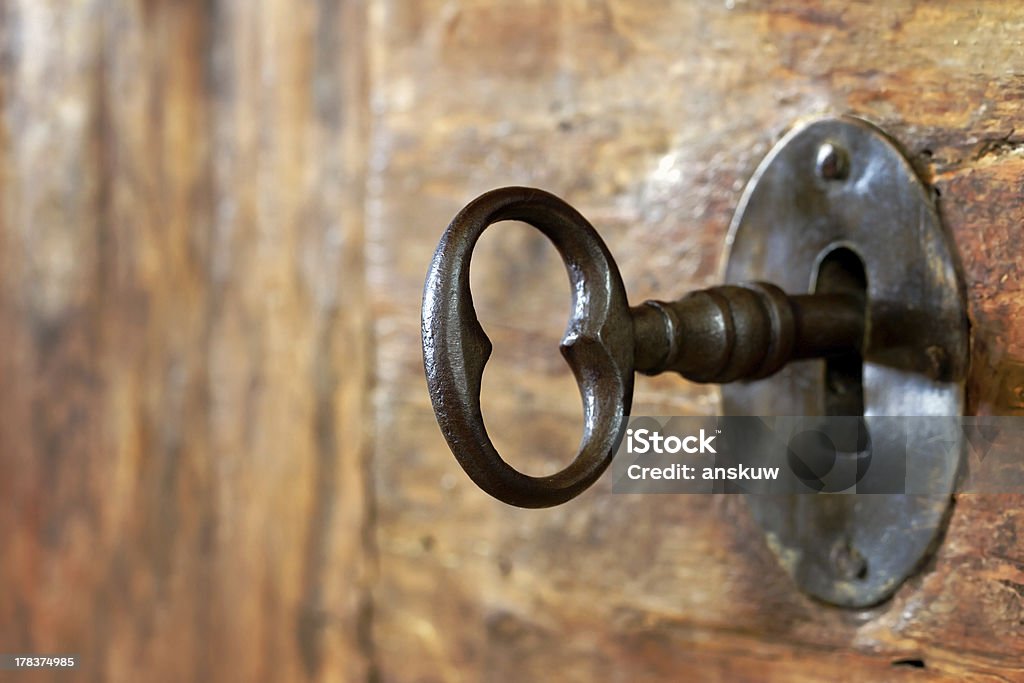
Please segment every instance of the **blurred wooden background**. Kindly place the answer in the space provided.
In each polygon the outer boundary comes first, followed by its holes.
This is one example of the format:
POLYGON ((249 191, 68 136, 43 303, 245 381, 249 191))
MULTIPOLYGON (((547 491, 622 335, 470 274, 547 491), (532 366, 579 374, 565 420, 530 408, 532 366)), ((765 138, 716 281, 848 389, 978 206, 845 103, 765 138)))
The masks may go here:
MULTIPOLYGON (((418 318, 423 275, 440 232, 459 207, 484 190, 506 184, 533 184, 565 197, 595 223, 618 260, 632 298, 669 297, 716 281, 725 230, 744 183, 764 153, 796 119, 820 113, 855 113, 880 124, 901 141, 935 191, 963 264, 972 321, 971 411, 1024 414, 1024 343, 1020 232, 1024 217, 1024 10, 1013 0, 974 2, 511 0, 0 0, 0 652, 77 653, 83 662, 74 674, 10 674, 12 680, 161 681, 259 681, 1024 680, 1024 496, 960 496, 937 557, 886 605, 857 613, 830 608, 801 596, 777 566, 739 497, 612 497, 607 480, 568 505, 545 511, 514 510, 484 496, 459 470, 435 426, 422 374, 418 318)), ((556 349, 568 306, 568 286, 554 250, 518 225, 484 235, 472 284, 482 320, 496 346, 485 380, 485 415, 499 448, 528 472, 552 471, 573 454, 581 421, 574 384, 556 349)), ((670 378, 643 379, 638 382, 635 413, 716 412, 717 392, 670 378)))

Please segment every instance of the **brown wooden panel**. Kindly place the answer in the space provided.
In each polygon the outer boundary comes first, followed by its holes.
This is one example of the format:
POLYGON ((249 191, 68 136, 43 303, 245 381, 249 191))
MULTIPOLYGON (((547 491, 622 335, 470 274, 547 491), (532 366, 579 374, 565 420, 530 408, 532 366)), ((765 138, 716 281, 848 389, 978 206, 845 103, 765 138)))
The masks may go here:
MULTIPOLYGON (((796 118, 823 112, 859 113, 893 132, 940 194, 941 211, 960 252, 973 322, 970 409, 980 413, 1021 412, 1024 372, 1018 227, 1022 223, 1024 16, 1014 3, 735 1, 693 3, 561 0, 288 1, 14 0, 0 5, 0 617, 0 651, 73 651, 81 655, 83 680, 498 680, 1024 680, 1024 557, 1017 540, 1024 528, 1024 497, 961 496, 937 557, 886 606, 859 612, 838 611, 803 598, 778 567, 738 498, 612 496, 607 480, 568 506, 546 511, 515 511, 485 497, 459 471, 434 425, 422 376, 418 320, 422 278, 440 231, 459 207, 481 191, 505 184, 534 184, 563 195, 595 222, 616 255, 632 298, 667 297, 716 281, 724 233, 744 182, 765 152, 796 118)), ((484 236, 472 286, 496 351, 485 379, 485 410, 498 446, 529 471, 551 471, 569 458, 581 422, 575 387, 555 348, 569 303, 564 274, 544 240, 521 227, 484 236)), ((637 386, 635 413, 715 413, 718 392, 669 378, 644 379, 637 386)))
MULTIPOLYGON (((611 496, 608 481, 562 508, 540 511, 513 510, 487 498, 458 469, 434 423, 422 378, 417 318, 422 276, 441 230, 462 204, 486 189, 506 184, 538 185, 568 199, 596 224, 616 256, 633 299, 673 296, 716 280, 725 232, 743 185, 765 152, 795 119, 820 113, 855 113, 893 133, 939 193, 943 217, 960 251, 973 327, 972 411, 1008 414, 1022 359, 1019 227, 1023 222, 1021 142, 1024 14, 1014 2, 949 3, 745 2, 499 2, 472 0, 405 3, 390 0, 374 5, 371 75, 375 116, 368 201, 369 276, 376 334, 379 574, 374 631, 384 681, 537 680, 1024 680, 1024 557, 1017 539, 1024 534, 1024 497, 961 496, 935 559, 886 605, 853 613, 814 603, 798 593, 774 561, 739 498, 611 496)), ((578 397, 554 346, 568 306, 563 273, 542 239, 511 230, 482 239, 473 290, 496 351, 485 376, 485 414, 497 444, 531 472, 550 470, 568 459, 579 432, 578 397)), ((716 412, 717 392, 669 378, 639 379, 634 413, 716 412)))
POLYGON ((367 629, 369 514, 366 492, 368 312, 363 284, 362 175, 365 133, 363 8, 360 2, 223 2, 27 0, 3 3, 0 24, 0 202, 0 386, 0 651, 80 654, 79 677, 54 674, 52 680, 134 681, 233 680, 362 680, 371 668, 367 629))

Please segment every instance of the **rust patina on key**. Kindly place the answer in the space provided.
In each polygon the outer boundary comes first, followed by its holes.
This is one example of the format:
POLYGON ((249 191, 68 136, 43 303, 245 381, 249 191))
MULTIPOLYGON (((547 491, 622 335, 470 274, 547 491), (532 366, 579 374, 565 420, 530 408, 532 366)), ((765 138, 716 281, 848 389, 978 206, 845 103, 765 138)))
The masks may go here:
POLYGON ((650 375, 672 370, 692 381, 722 383, 770 376, 792 360, 860 354, 865 332, 863 294, 856 291, 789 296, 773 284, 759 282, 712 287, 670 302, 650 301, 630 308, 618 267, 598 233, 582 215, 558 197, 538 189, 511 187, 488 192, 469 203, 449 224, 436 251, 426 279, 422 313, 422 336, 426 375, 435 415, 449 446, 465 471, 480 488, 507 504, 533 508, 554 506, 568 501, 589 487, 606 469, 621 438, 631 407, 634 371, 650 375), (481 379, 492 346, 477 319, 470 290, 469 273, 472 250, 483 231, 492 224, 512 220, 528 223, 546 235, 556 247, 569 273, 573 302, 561 349, 576 378, 584 408, 584 433, 578 453, 569 465, 551 476, 535 477, 518 472, 500 457, 487 434, 480 408, 481 379))

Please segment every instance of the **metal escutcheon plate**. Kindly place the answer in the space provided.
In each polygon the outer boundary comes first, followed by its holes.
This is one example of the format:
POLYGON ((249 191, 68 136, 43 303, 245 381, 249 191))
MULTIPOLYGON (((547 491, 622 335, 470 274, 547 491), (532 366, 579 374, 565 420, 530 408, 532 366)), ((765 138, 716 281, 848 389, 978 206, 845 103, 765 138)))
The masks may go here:
MULTIPOLYGON (((851 249, 863 261, 867 283, 867 326, 863 372, 864 412, 865 416, 959 416, 963 413, 968 334, 961 287, 950 244, 940 224, 931 189, 921 182, 900 150, 881 130, 857 118, 845 117, 813 121, 789 132, 763 161, 745 191, 730 230, 725 282, 769 281, 793 294, 812 292, 822 258, 837 247, 851 249), (822 166, 821 152, 825 144, 844 153, 840 169, 822 166)), ((769 546, 800 588, 815 598, 846 607, 868 607, 883 601, 924 564, 941 535, 956 479, 962 450, 962 437, 956 435, 957 443, 946 455, 927 454, 907 464, 907 472, 927 480, 929 494, 747 496, 753 516, 764 529, 769 546)), ((725 415, 784 416, 822 415, 824 408, 824 360, 793 363, 772 377, 754 382, 725 385, 721 388, 725 415)), ((936 435, 927 433, 934 421, 919 420, 921 432, 910 437, 923 445, 936 435)))

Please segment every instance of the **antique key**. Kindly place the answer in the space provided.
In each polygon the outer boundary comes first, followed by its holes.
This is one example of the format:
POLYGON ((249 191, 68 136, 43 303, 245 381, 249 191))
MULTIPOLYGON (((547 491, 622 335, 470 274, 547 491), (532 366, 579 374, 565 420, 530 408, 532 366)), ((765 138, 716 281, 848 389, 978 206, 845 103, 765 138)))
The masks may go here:
POLYGON ((773 552, 803 591, 833 604, 860 608, 884 600, 921 564, 938 536, 960 468, 964 440, 954 423, 964 410, 964 381, 968 365, 968 325, 952 244, 943 230, 931 188, 919 178, 898 145, 882 131, 861 119, 847 116, 810 121, 794 127, 766 156, 742 194, 725 246, 729 254, 723 276, 730 284, 695 292, 670 302, 652 301, 630 308, 615 261, 593 227, 568 204, 544 191, 509 187, 486 193, 461 210, 444 233, 426 278, 422 315, 424 365, 435 416, 457 461, 480 488, 508 504, 542 508, 566 502, 590 486, 608 466, 628 424, 635 371, 651 375, 672 370, 693 381, 721 383, 723 415, 755 416, 771 422, 778 416, 858 416, 873 441, 892 445, 874 459, 897 467, 878 495, 751 495, 746 498, 753 519, 764 529, 773 552), (583 399, 585 426, 577 457, 559 473, 543 477, 526 476, 503 461, 487 435, 480 409, 481 376, 492 346, 477 320, 469 288, 469 265, 475 243, 487 226, 505 220, 522 220, 544 233, 554 244, 568 270, 573 302, 561 350, 573 371, 583 399), (929 495, 903 495, 900 490, 923 490, 929 495), (819 357, 821 362, 789 363, 819 357))
POLYGON ((449 224, 435 254, 426 280, 422 319, 424 359, 429 391, 440 427, 459 463, 479 487, 503 502, 523 507, 548 507, 568 501, 590 486, 606 470, 622 434, 631 405, 634 371, 650 375, 672 370, 693 381, 721 383, 768 377, 793 360, 859 353, 864 335, 864 299, 858 291, 788 296, 779 287, 763 282, 720 286, 694 292, 672 302, 652 301, 630 308, 618 267, 601 238, 587 220, 563 200, 539 189, 511 187, 488 192, 469 203, 449 224), (488 436, 481 414, 480 391, 483 370, 492 346, 478 321, 469 287, 469 267, 474 245, 487 226, 506 220, 524 221, 551 239, 567 268, 572 292, 572 313, 560 348, 576 379, 584 404, 584 434, 578 454, 569 466, 548 477, 533 477, 515 470, 500 457, 488 436))

